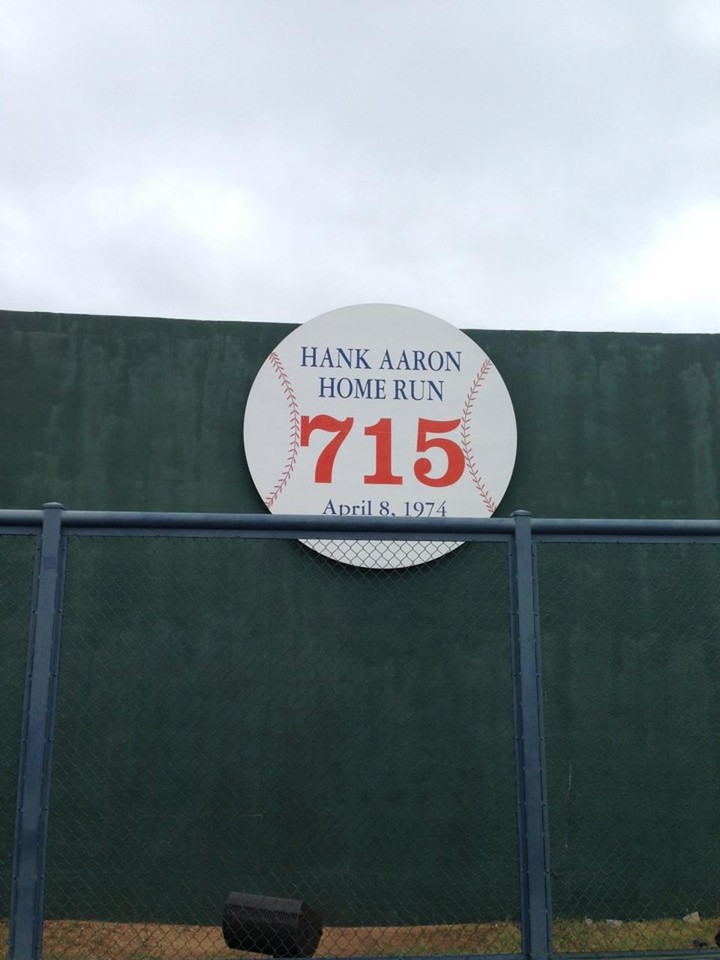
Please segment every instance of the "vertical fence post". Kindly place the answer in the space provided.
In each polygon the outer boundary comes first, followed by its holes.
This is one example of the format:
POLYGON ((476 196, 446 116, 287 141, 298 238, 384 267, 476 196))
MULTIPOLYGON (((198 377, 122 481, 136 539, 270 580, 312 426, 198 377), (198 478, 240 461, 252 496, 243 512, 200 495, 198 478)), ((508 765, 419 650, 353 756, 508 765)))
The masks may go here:
POLYGON ((31 621, 23 721, 14 845, 9 960, 39 960, 42 944, 50 777, 61 632, 62 599, 65 561, 65 547, 61 530, 63 505, 49 502, 44 508, 39 560, 31 621))
POLYGON ((516 510, 513 514, 515 522, 514 539, 510 553, 510 583, 511 593, 516 776, 517 783, 521 908, 522 952, 533 960, 546 960, 552 951, 552 921, 548 824, 546 796, 542 688, 539 623, 537 610, 536 573, 530 513, 516 510))

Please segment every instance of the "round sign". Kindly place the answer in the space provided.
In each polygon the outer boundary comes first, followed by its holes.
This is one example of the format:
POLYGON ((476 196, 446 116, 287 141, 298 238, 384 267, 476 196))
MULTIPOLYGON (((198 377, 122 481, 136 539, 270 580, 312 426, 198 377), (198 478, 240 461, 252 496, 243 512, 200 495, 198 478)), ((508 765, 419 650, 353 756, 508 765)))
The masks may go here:
MULTIPOLYGON (((516 452, 516 422, 508 390, 490 358, 469 337, 440 318, 406 307, 374 304, 350 306, 326 313, 298 327, 275 348, 262 366, 251 388, 245 413, 244 440, 247 462, 255 487, 272 513, 347 516, 447 517, 491 517, 510 483, 516 452)), ((401 568, 436 558, 459 546, 458 542, 326 541, 305 541, 322 554, 352 565, 377 568, 401 568)))

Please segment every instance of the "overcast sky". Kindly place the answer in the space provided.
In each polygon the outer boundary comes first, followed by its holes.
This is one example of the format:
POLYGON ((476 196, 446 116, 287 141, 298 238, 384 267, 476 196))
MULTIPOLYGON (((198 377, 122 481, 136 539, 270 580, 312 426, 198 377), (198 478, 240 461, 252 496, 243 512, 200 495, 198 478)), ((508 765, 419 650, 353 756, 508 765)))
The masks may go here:
POLYGON ((0 10, 0 309, 300 322, 330 309, 357 302, 400 302, 438 315, 464 328, 720 331, 720 0, 111 0, 2 0, 0 10))

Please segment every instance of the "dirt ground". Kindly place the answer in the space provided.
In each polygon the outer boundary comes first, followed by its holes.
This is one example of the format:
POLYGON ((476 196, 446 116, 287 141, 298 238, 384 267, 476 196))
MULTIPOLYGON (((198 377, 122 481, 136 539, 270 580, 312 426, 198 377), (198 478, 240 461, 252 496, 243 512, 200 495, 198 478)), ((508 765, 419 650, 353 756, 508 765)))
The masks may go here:
MULTIPOLYGON (((200 927, 171 925, 107 924, 88 922, 57 921, 45 923, 44 960, 94 960, 100 958, 131 960, 209 960, 219 958, 251 956, 227 949, 219 927, 200 927)), ((317 957, 388 956, 447 954, 468 954, 486 952, 510 953, 519 951, 519 934, 514 924, 488 924, 445 926, 326 928, 316 952, 317 957)))
MULTIPOLYGON (((45 926, 43 957, 47 960, 216 960, 254 956, 227 949, 219 927, 209 927, 151 924, 123 924, 88 921, 48 921, 45 926)), ((420 955, 518 954, 521 950, 518 926, 510 922, 437 926, 326 928, 316 953, 316 957, 398 957, 420 955)), ((556 920, 554 928, 555 951, 559 953, 608 952, 644 950, 679 950, 702 954, 702 949, 694 946, 694 941, 706 941, 709 947, 715 947, 714 937, 720 926, 720 920, 709 918, 694 924, 670 919, 651 922, 626 922, 598 920, 556 920)), ((0 939, 6 939, 7 923, 0 926, 0 939)))

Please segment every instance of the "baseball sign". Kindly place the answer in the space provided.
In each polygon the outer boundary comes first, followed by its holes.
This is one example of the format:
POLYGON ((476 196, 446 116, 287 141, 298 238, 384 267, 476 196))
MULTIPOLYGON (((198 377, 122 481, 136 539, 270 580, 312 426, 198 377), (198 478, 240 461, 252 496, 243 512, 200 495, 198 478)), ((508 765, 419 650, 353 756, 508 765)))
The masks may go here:
MULTIPOLYGON (((489 356, 469 337, 440 318, 406 307, 375 304, 345 307, 316 317, 294 330, 272 352, 259 371, 250 392, 245 413, 244 440, 247 462, 255 487, 272 513, 348 516, 445 517, 489 517, 494 513, 508 486, 515 462, 517 435, 513 407, 506 386, 489 356)), ((316 551, 352 565, 380 568, 406 567, 435 558, 459 546, 458 542, 415 544, 422 550, 398 549, 398 543, 379 541, 326 541, 308 541, 316 551)))

